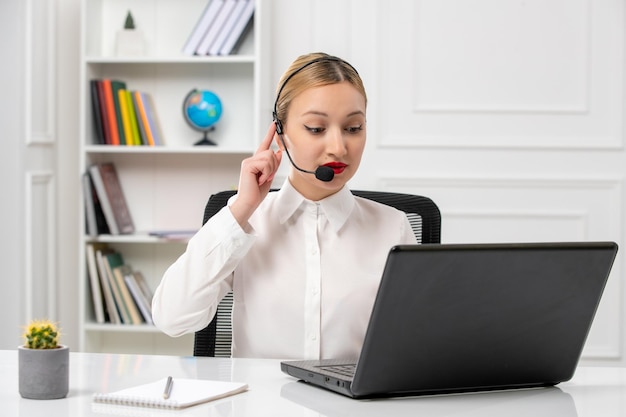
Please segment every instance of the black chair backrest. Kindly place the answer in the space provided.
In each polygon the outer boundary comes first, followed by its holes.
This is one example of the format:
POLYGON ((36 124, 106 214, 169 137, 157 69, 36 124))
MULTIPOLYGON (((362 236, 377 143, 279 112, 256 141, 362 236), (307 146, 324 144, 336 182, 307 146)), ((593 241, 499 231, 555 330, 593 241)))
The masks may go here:
MULTIPOLYGON (((405 212, 419 243, 426 244, 440 244, 441 216, 438 207, 429 197, 400 193, 352 190, 354 195, 388 205, 405 212)), ((207 327, 195 333, 194 342, 194 356, 230 356, 232 327, 231 320, 231 315, 233 299, 232 293, 228 293, 219 304, 216 315, 207 327)), ((206 205, 203 220, 203 224, 225 206, 230 198, 236 194, 237 190, 228 190, 211 195, 206 205)))

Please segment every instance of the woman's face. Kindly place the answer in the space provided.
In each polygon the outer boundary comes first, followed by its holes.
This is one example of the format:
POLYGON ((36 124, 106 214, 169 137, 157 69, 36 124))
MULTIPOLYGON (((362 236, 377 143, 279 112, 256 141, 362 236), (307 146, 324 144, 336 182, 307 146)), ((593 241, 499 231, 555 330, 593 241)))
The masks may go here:
POLYGON ((305 170, 314 171, 320 166, 329 166, 336 173, 330 182, 319 181, 314 175, 296 170, 292 165, 289 176, 290 182, 305 198, 315 201, 322 199, 340 190, 354 175, 359 167, 366 140, 366 106, 365 99, 359 91, 348 82, 333 84, 307 89, 294 98, 290 105, 286 122, 284 126, 284 141, 296 165, 305 170))

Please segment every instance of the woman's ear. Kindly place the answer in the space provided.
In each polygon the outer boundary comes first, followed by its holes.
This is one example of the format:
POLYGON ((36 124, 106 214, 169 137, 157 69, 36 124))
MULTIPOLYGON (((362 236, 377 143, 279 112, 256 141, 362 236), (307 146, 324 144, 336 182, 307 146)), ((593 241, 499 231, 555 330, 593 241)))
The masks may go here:
POLYGON ((277 133, 275 133, 274 136, 274 142, 277 147, 282 151, 285 149, 284 143, 282 137, 282 136, 277 133))

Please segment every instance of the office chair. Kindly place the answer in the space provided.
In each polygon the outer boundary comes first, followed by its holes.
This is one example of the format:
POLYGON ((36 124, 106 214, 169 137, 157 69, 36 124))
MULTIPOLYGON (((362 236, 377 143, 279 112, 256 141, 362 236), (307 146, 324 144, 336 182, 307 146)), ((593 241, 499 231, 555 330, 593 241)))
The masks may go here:
MULTIPOLYGON (((388 205, 405 212, 418 242, 424 244, 440 244, 441 216, 438 207, 432 200, 427 197, 407 194, 386 192, 352 190, 354 195, 388 205)), ((195 333, 194 342, 194 356, 209 356, 230 357, 231 351, 232 331, 231 314, 233 302, 233 295, 231 291, 220 302, 215 316, 207 327, 195 333)), ((236 194, 236 190, 228 190, 211 195, 206 205, 203 220, 203 224, 227 204, 228 199, 236 194)))

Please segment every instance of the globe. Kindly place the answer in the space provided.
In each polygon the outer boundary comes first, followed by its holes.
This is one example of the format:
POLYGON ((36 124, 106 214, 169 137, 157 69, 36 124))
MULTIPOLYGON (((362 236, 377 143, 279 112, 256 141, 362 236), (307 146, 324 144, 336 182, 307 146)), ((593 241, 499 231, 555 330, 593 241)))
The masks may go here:
POLYGON ((203 132, 203 138, 194 144, 197 145, 215 145, 217 144, 208 137, 209 132, 215 129, 215 125, 221 117, 222 113, 222 103, 218 96, 214 93, 208 90, 204 90, 192 89, 186 96, 183 103, 183 114, 186 121, 193 129, 203 132))

